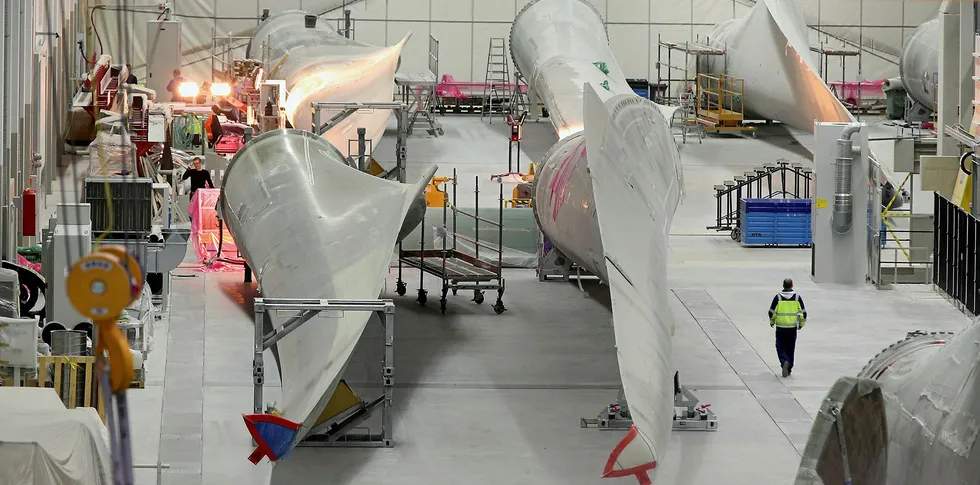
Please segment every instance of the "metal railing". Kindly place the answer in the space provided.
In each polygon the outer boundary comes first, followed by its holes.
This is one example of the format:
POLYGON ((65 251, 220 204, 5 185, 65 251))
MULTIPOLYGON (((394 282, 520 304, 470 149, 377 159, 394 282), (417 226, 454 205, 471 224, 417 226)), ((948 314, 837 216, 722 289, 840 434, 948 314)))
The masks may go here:
POLYGON ((706 119, 716 123, 720 123, 730 117, 734 117, 740 122, 744 117, 744 105, 743 101, 744 85, 743 79, 722 74, 698 74, 697 79, 697 103, 698 117, 706 119))
POLYGON ((973 315, 977 315, 980 308, 980 290, 978 264, 978 249, 980 241, 980 220, 937 192, 935 196, 934 242, 933 255, 934 269, 932 283, 949 298, 955 301, 957 306, 973 315))
POLYGON ((754 169, 714 187, 716 202, 716 217, 714 226, 707 226, 707 229, 719 231, 735 231, 739 226, 739 201, 743 198, 769 198, 802 199, 811 198, 813 172, 811 168, 784 160, 780 160, 774 163, 763 165, 754 169))

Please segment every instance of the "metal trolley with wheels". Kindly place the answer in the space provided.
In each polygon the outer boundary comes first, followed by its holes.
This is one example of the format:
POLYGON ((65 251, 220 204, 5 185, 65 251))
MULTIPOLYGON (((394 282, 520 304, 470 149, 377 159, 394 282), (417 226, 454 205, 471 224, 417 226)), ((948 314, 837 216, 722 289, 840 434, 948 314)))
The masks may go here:
POLYGON ((473 290, 473 303, 482 304, 485 300, 485 291, 497 291, 497 298, 491 308, 499 315, 506 310, 502 299, 505 288, 505 282, 502 276, 503 194, 503 184, 500 185, 498 213, 499 218, 495 221, 479 216, 479 178, 476 179, 476 202, 473 214, 459 209, 456 204, 458 177, 454 169, 452 181, 452 204, 448 192, 444 190, 443 221, 441 233, 442 249, 425 250, 425 219, 423 215, 419 250, 404 250, 399 243, 398 279, 396 285, 396 293, 402 297, 407 293, 407 287, 402 277, 404 266, 419 269, 420 279, 417 302, 422 305, 426 305, 428 292, 424 287, 424 277, 426 273, 441 279, 440 311, 445 314, 447 306, 447 296, 450 290, 454 296, 460 290, 473 290), (496 247, 480 241, 480 223, 489 225, 498 231, 498 239, 496 247), (458 233, 457 222, 463 217, 474 221, 475 231, 472 238, 458 233), (464 241, 474 246, 473 256, 458 249, 458 241, 464 241), (481 249, 490 251, 492 256, 488 261, 480 258, 481 249), (453 232, 448 232, 449 211, 452 212, 453 232))

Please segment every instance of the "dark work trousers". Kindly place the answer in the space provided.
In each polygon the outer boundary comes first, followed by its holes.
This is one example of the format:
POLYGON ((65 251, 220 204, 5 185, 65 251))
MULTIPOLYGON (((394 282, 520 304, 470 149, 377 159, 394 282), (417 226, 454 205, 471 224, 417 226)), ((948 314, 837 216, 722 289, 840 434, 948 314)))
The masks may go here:
POLYGON ((793 369, 798 328, 782 328, 776 327, 776 338, 775 345, 781 366, 784 362, 788 362, 789 371, 793 369))

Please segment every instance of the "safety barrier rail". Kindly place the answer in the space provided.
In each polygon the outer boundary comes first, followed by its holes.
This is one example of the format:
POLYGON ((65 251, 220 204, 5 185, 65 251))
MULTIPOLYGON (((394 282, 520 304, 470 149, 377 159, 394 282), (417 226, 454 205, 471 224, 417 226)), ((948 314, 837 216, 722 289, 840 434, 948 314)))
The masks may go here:
POLYGON ((980 271, 978 271, 978 247, 980 247, 980 219, 966 211, 945 197, 937 193, 935 197, 935 227, 933 255, 934 268, 933 277, 933 284, 950 298, 962 309, 974 315, 980 314, 980 271))
POLYGON ((732 231, 733 237, 739 225, 739 201, 744 198, 768 198, 801 199, 811 198, 811 190, 814 173, 811 168, 781 160, 775 163, 763 165, 714 187, 716 202, 716 215, 715 224, 706 228, 718 231, 732 231))
POLYGON ((743 79, 722 74, 710 75, 700 73, 697 77, 697 84, 698 102, 697 106, 698 118, 719 125, 729 122, 735 122, 740 123, 744 117, 744 105, 743 101, 744 85, 743 79))

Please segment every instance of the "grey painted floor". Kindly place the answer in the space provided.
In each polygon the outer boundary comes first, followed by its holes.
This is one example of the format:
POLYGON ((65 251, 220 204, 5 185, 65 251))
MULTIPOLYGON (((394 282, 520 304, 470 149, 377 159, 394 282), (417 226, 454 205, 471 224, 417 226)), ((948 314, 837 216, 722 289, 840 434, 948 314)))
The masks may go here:
MULTIPOLYGON (((673 224, 669 278, 673 290, 670 304, 676 321, 675 360, 684 383, 717 413, 722 423, 716 433, 675 433, 657 484, 789 484, 799 464, 798 450, 826 391, 838 376, 855 374, 871 356, 912 330, 958 330, 970 322, 928 287, 900 287, 890 291, 817 285, 809 280, 809 250, 743 249, 726 236, 704 231, 715 214, 711 186, 748 168, 782 158, 806 162, 802 146, 777 128, 755 139, 711 139, 684 146, 686 196, 673 224), (811 315, 800 339, 794 377, 776 378, 777 362, 765 313, 773 294, 784 277, 794 277, 811 315)), ((592 417, 615 397, 619 383, 612 328, 603 287, 588 283, 584 293, 573 283, 538 283, 531 269, 507 272, 506 313, 498 316, 485 304, 477 307, 464 292, 450 299, 448 314, 440 315, 436 304, 420 308, 411 297, 418 275, 408 274, 409 296, 396 297, 392 271, 385 296, 397 301, 395 361, 395 449, 298 449, 275 469, 275 483, 526 484, 582 485, 617 482, 599 479, 603 464, 621 434, 578 428, 579 417, 592 417)), ((172 314, 157 325, 155 348, 147 364, 147 389, 131 391, 136 461, 171 463, 164 484, 260 484, 269 467, 245 461, 252 447, 241 417, 252 408, 250 288, 241 284, 241 273, 200 273, 188 262, 173 277, 172 314)), ((410 179, 429 163, 440 163, 442 176, 455 167, 468 176, 506 171, 507 145, 503 126, 486 127, 476 118, 442 118, 446 136, 435 140, 419 135, 410 139, 410 179)), ((376 391, 380 330, 371 324, 348 370, 348 381, 367 396, 376 391)), ((539 156, 553 140, 548 124, 526 127, 525 156, 539 156)), ((139 472, 139 485, 154 484, 154 471, 139 472)), ((275 376, 266 385, 266 400, 276 400, 275 376)))

